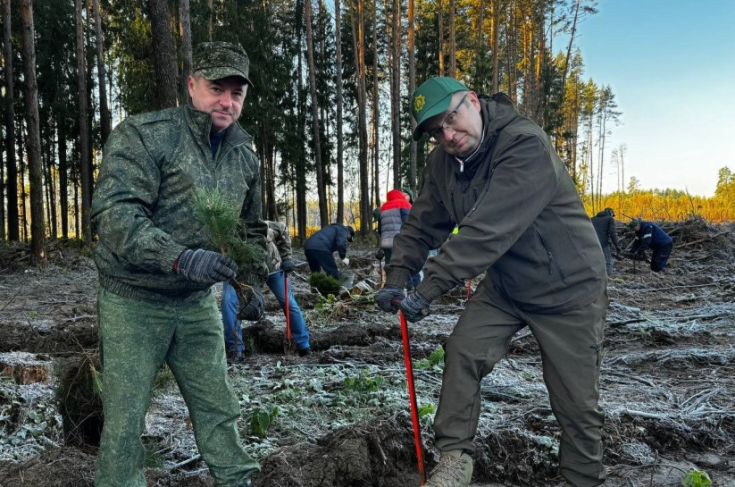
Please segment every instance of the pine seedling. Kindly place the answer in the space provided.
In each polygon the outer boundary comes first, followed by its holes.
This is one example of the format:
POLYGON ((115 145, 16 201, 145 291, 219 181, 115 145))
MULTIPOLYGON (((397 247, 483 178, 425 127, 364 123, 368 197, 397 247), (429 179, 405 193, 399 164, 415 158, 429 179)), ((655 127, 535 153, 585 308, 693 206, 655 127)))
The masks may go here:
MULTIPOLYGON (((262 252, 256 247, 248 243, 243 237, 245 233, 245 227, 240 215, 240 209, 225 198, 218 190, 210 191, 198 190, 195 195, 194 204, 196 218, 202 225, 202 233, 213 248, 234 260, 240 268, 246 268, 261 256, 262 252)), ((242 303, 250 300, 251 286, 239 281, 235 278, 229 281, 242 303)))

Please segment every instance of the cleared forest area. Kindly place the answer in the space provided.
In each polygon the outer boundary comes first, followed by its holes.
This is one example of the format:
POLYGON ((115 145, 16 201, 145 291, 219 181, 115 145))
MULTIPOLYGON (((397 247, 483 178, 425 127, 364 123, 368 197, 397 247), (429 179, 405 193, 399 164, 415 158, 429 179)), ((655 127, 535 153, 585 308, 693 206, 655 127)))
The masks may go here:
MULTIPOLYGON (((602 404, 607 414, 604 435, 610 486, 678 486, 691 468, 708 473, 715 486, 735 486, 735 241, 731 226, 714 226, 698 219, 662 226, 676 241, 667 272, 655 276, 642 262, 618 261, 608 287, 610 298, 602 375, 602 404)), ((314 355, 301 359, 284 340, 285 320, 273 296, 267 294, 267 317, 244 331, 252 353, 244 363, 230 367, 230 376, 242 407, 241 430, 249 452, 261 461, 262 471, 253 482, 257 486, 418 486, 418 481, 398 318, 375 311, 371 293, 380 286, 380 267, 368 245, 351 252, 350 270, 355 273, 353 293, 327 300, 309 290, 305 265, 298 268, 292 280, 300 305, 307 315, 314 355)), ((0 258, 0 486, 92 486, 96 448, 94 444, 101 420, 94 396, 75 409, 57 399, 61 379, 91 377, 90 391, 97 376, 96 272, 90 258, 67 246, 51 245, 47 268, 28 267, 27 246, 4 247, 0 258)), ((557 474, 559 429, 550 410, 543 379, 538 344, 526 329, 513 340, 509 353, 483 383, 483 405, 473 481, 478 486, 554 486, 563 480, 557 474)), ((206 469, 198 455, 185 405, 169 373, 160 373, 144 433, 149 486, 212 486, 206 469)), ((451 331, 466 298, 466 289, 460 286, 432 306, 433 314, 411 328, 412 349, 427 468, 439 458, 432 442, 432 423, 441 382, 441 344, 451 331)), ((623 242, 631 236, 620 229, 623 242)))

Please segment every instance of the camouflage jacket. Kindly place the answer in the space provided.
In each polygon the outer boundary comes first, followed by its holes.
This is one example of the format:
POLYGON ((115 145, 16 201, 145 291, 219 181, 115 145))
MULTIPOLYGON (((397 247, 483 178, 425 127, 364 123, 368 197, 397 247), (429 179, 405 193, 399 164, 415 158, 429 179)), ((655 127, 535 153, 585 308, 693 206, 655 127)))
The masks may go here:
POLYGON ((174 273, 173 264, 184 249, 208 248, 200 225, 195 219, 193 201, 197 190, 218 190, 240 207, 248 241, 263 249, 263 255, 247 268, 241 269, 239 279, 254 285, 262 285, 267 276, 265 257, 267 225, 261 218, 259 163, 250 146, 251 137, 236 123, 231 126, 213 158, 209 138, 212 118, 206 113, 185 106, 129 117, 117 126, 107 142, 92 205, 92 223, 100 238, 95 255, 101 286, 114 293, 126 296, 153 299, 164 297, 185 297, 207 291, 208 285, 190 281, 174 273))
POLYGON ((280 265, 283 260, 292 259, 292 254, 291 243, 288 229, 284 223, 272 221, 267 221, 268 229, 267 241, 268 253, 268 258, 267 260, 269 272, 272 273, 280 269, 280 265))

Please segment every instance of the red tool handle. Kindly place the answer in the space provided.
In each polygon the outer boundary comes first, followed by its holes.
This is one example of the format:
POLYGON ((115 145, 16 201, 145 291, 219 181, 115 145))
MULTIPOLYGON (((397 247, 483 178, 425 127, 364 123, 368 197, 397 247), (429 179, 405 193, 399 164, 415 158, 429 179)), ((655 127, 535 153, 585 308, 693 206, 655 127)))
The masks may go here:
POLYGON ((407 322, 403 312, 399 311, 401 325, 404 354, 404 358, 406 369, 411 411, 414 434, 414 438, 418 463, 418 468, 420 479, 420 485, 424 485, 426 478, 422 449, 420 433, 420 428, 413 373, 407 322))
POLYGON ((470 299, 471 295, 471 286, 472 282, 471 279, 468 279, 467 282, 467 292, 466 299, 467 301, 470 299))
POLYGON ((286 327, 286 338, 289 343, 291 339, 290 322, 290 299, 288 281, 288 273, 284 272, 284 287, 285 305, 286 327))

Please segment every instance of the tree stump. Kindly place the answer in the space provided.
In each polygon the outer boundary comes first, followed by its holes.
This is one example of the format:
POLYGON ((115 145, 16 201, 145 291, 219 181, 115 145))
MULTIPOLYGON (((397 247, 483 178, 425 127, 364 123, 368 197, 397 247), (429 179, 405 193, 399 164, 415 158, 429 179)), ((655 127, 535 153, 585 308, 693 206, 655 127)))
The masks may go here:
POLYGON ((22 385, 36 383, 46 383, 50 382, 52 375, 52 361, 49 360, 35 354, 24 352, 10 352, 0 354, 0 375, 11 378, 18 384, 22 385))

